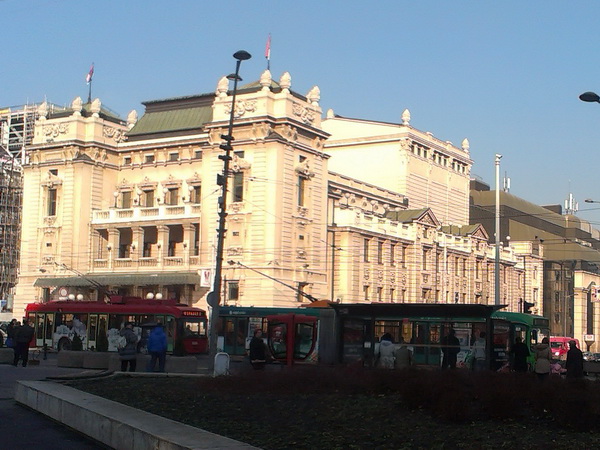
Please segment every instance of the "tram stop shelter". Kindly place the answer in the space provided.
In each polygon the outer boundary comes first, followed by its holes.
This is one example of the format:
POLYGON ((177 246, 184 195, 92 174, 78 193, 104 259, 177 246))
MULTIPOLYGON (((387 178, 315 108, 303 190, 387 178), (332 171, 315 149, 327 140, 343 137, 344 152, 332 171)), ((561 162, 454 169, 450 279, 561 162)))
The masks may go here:
POLYGON ((495 369, 498 359, 507 358, 506 349, 495 348, 494 335, 508 328, 502 326, 491 316, 494 312, 505 307, 505 305, 457 304, 373 303, 329 303, 335 309, 337 336, 338 361, 344 364, 361 363, 366 366, 375 366, 381 336, 385 333, 390 333, 396 345, 406 345, 413 353, 414 364, 422 366, 440 366, 443 348, 443 339, 453 328, 460 342, 459 366, 465 367, 468 363, 467 356, 476 339, 485 334, 486 367, 495 369))

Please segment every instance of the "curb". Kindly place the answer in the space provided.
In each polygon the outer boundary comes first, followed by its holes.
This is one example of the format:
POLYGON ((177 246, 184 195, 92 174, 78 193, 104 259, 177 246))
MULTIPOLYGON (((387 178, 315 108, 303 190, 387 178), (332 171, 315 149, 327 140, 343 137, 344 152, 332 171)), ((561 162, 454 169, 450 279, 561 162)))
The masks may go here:
POLYGON ((59 384, 49 381, 17 381, 15 398, 17 402, 43 414, 101 443, 116 449, 131 450, 162 449, 166 450, 205 449, 254 449, 258 448, 241 442, 165 418, 59 384))

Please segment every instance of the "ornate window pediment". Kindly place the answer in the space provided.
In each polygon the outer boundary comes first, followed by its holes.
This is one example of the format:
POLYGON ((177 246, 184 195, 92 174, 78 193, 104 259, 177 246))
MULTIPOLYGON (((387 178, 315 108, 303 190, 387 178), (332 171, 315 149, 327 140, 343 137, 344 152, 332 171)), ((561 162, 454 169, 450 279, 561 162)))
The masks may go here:
POLYGON ((168 179, 161 182, 161 185, 166 188, 177 188, 181 187, 183 181, 179 179, 175 179, 172 175, 169 175, 168 179))
POLYGON ((143 191, 156 189, 156 188, 158 184, 156 181, 152 181, 147 177, 145 177, 143 181, 137 184, 137 187, 143 191))
POLYGON ((54 188, 62 185, 63 181, 62 179, 55 175, 50 172, 48 172, 47 177, 43 179, 41 183, 40 183, 42 187, 49 188, 54 188))
POLYGON ((302 176, 308 179, 314 177, 315 173, 311 171, 309 165, 308 160, 305 160, 295 166, 295 172, 300 176, 302 176))
POLYGON ((241 172, 239 171, 247 170, 251 168, 251 165, 249 161, 235 154, 234 153, 232 161, 231 170, 234 172, 241 172))

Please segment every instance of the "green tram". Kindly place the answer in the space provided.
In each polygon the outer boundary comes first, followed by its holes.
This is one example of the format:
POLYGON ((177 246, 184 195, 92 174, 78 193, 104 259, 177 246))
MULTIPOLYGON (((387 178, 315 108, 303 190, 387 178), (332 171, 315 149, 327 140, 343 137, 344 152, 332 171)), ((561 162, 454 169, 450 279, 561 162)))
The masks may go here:
POLYGON ((486 357, 488 368, 496 370, 509 361, 510 348, 516 337, 521 337, 530 349, 549 334, 549 322, 546 318, 529 314, 504 312, 500 310, 505 306, 449 304, 351 303, 329 303, 327 307, 275 308, 265 307, 221 307, 218 327, 219 347, 231 355, 245 355, 248 344, 256 328, 261 328, 270 339, 272 331, 269 326, 269 316, 292 314, 317 318, 315 354, 311 355, 309 361, 330 364, 360 364, 366 366, 374 365, 380 337, 385 333, 390 333, 395 343, 399 343, 401 338, 412 351, 414 363, 423 366, 440 366, 442 357, 442 341, 452 327, 462 347, 458 357, 459 366, 468 367, 470 351, 476 338, 485 332, 486 344, 486 357))

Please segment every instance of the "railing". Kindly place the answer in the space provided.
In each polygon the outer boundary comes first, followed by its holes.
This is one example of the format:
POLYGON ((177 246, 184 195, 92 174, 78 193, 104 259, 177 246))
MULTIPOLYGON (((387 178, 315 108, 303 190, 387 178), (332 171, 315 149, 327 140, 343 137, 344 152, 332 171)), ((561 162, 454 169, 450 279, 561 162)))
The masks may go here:
POLYGON ((148 221, 155 220, 166 217, 173 218, 184 218, 199 217, 201 213, 201 205, 197 204, 188 204, 184 205, 163 205, 155 207, 136 207, 128 209, 121 209, 115 208, 108 210, 93 211, 92 216, 92 224, 101 224, 138 221, 148 221))

